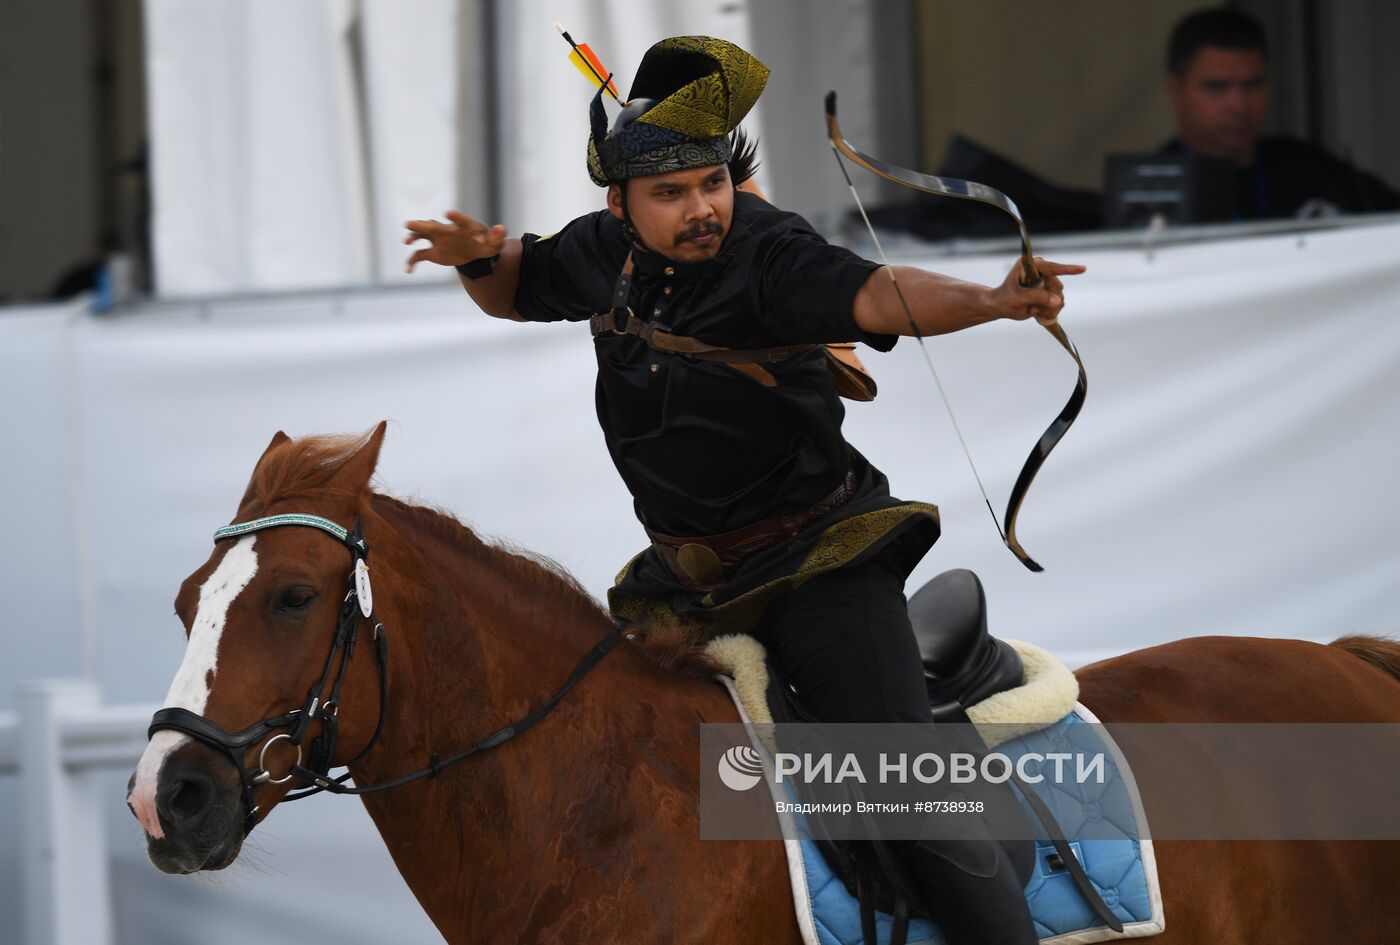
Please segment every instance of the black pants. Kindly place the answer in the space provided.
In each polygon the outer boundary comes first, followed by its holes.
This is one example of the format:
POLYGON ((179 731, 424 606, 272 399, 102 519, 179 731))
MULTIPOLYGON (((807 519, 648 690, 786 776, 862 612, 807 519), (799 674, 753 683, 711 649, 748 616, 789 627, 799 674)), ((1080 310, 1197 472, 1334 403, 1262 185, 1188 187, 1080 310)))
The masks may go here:
POLYGON ((798 690, 805 705, 823 722, 932 722, 918 649, 908 616, 902 577, 885 555, 877 555, 863 564, 822 574, 770 606, 753 632, 798 690))
MULTIPOLYGON (((823 574, 771 605, 751 634, 762 642, 810 712, 823 722, 933 722, 920 656, 908 615, 901 574, 885 555, 878 554, 865 563, 823 574)), ((950 945, 1032 945, 1037 939, 1018 878, 1004 854, 991 856, 1000 861, 992 877, 965 864, 984 862, 997 841, 984 823, 966 819, 956 822, 968 832, 964 839, 931 844, 897 841, 889 849, 911 872, 928 908, 950 945), (933 852, 937 847, 954 854, 951 859, 933 852), (954 859, 965 865, 951 869, 954 859)), ((1009 788, 1002 785, 1000 803, 1015 803, 1009 788)))

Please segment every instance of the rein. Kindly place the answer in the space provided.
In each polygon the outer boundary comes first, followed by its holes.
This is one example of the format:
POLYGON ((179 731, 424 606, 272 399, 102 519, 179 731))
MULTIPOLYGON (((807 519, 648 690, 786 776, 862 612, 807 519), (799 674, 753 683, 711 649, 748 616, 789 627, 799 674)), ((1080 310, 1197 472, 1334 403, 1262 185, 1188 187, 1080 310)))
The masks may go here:
POLYGON ((580 659, 562 686, 549 699, 528 714, 493 733, 471 747, 442 759, 434 752, 424 768, 378 784, 349 787, 350 771, 333 778, 329 774, 338 738, 338 712, 341 693, 362 621, 370 621, 378 664, 380 696, 376 726, 370 740, 344 767, 352 766, 377 743, 382 733, 388 697, 388 633, 374 611, 367 559, 369 553, 358 518, 352 531, 322 516, 290 512, 226 526, 213 533, 216 541, 275 527, 296 525, 316 528, 336 538, 350 551, 353 563, 333 642, 320 678, 311 687, 301 708, 257 722, 238 732, 227 732, 204 717, 184 708, 162 708, 153 715, 147 738, 162 730, 178 731, 223 752, 239 772, 245 810, 244 835, 252 831, 260 811, 253 798, 257 786, 265 783, 281 785, 296 778, 305 788, 285 795, 283 801, 297 800, 322 792, 361 795, 387 790, 426 777, 436 777, 442 770, 473 755, 498 746, 534 726, 557 705, 566 693, 622 639, 621 625, 615 625, 605 637, 580 659), (269 747, 284 739, 298 754, 282 778, 273 778, 265 763, 269 747), (321 719, 321 732, 310 743, 306 767, 303 763, 302 745, 312 721, 321 719), (257 770, 250 774, 244 760, 248 748, 262 741, 257 770))

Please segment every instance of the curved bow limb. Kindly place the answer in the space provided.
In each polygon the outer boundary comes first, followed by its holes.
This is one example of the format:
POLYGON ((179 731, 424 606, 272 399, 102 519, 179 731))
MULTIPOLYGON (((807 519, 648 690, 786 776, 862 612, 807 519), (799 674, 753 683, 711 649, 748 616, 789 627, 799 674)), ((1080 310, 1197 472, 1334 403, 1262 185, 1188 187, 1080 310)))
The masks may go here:
POLYGON ((1038 572, 1044 569, 1026 553, 1015 534, 1016 522, 1029 487, 1046 459, 1078 417, 1087 396, 1087 372, 1077 350, 1057 320, 1041 323, 1073 359, 1078 369, 1076 386, 1065 406, 1039 439, 1024 463, 1011 492, 1003 522, 998 521, 964 440, 914 319, 843 162, 842 156, 885 180, 932 195, 972 200, 997 207, 1013 218, 1018 226, 1021 244, 1022 286, 1038 286, 1043 280, 1035 266, 1027 229, 1015 203, 1000 191, 979 183, 925 174, 896 166, 855 149, 841 135, 836 114, 836 94, 833 90, 826 97, 826 119, 828 134, 835 156, 910 322, 911 327, 945 403, 966 456, 1004 543, 1029 570, 1038 572))

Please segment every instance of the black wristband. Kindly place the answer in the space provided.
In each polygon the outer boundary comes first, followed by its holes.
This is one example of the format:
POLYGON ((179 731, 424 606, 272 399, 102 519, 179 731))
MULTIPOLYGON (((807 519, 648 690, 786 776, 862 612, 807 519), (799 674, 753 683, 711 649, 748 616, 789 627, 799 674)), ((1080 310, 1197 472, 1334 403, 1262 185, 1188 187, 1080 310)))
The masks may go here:
POLYGON ((455 266, 456 270, 468 279, 477 280, 492 275, 496 264, 500 257, 499 253, 492 256, 474 260, 468 263, 455 266))

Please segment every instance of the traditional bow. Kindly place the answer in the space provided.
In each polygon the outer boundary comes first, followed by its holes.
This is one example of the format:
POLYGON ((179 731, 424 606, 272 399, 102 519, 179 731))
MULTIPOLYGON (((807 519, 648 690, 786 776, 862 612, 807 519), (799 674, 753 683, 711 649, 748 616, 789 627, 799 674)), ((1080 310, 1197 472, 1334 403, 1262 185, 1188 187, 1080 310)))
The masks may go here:
POLYGON ((1067 403, 1040 438, 1023 465, 1009 499, 1003 525, 999 523, 920 332, 878 238, 842 160, 843 155, 859 166, 889 181, 937 196, 947 196, 978 201, 997 207, 1011 216, 1019 227, 1021 246, 1022 286, 1034 287, 1043 281, 1034 264, 1027 230, 1016 206, 1007 196, 992 188, 978 183, 924 174, 895 166, 856 150, 841 135, 836 116, 836 93, 832 91, 826 96, 826 118, 828 134, 835 157, 892 283, 944 403, 988 509, 1006 546, 1032 572, 1044 570, 1022 548, 1015 534, 1016 520, 1028 489, 1045 460, 1079 415, 1087 394, 1087 375, 1081 358, 1058 320, 1042 324, 1073 359, 1079 371, 1076 386, 1067 403))

